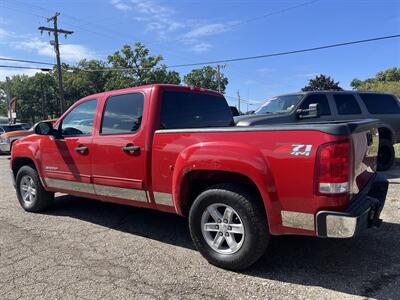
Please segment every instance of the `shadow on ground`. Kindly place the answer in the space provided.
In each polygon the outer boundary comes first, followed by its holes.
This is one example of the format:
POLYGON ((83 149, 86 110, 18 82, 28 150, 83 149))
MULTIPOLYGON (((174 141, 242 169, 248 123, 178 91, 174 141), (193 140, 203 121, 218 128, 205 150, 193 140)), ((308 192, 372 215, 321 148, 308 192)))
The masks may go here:
MULTIPOLYGON (((344 240, 324 239, 296 236, 285 236, 273 238, 265 256, 251 268, 241 273, 271 280, 310 286, 317 286, 349 294, 372 297, 400 278, 400 224, 384 223, 378 230, 372 229, 353 239, 344 240)), ((145 237, 181 247, 194 249, 188 230, 187 220, 178 216, 145 209, 130 207, 69 196, 57 197, 56 208, 48 214, 75 218, 131 234, 145 237)), ((400 297, 400 288, 395 296, 400 297)))

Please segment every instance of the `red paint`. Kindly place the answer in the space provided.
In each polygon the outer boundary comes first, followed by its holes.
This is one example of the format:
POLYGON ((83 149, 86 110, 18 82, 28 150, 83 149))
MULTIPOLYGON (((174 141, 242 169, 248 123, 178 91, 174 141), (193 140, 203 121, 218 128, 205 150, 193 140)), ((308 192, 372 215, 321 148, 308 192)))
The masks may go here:
MULTIPOLYGON (((168 85, 151 85, 147 86, 107 92, 87 97, 75 103, 58 121, 55 126, 59 123, 70 110, 83 101, 96 98, 98 102, 92 137, 68 138, 61 140, 52 139, 48 136, 31 135, 16 142, 13 148, 11 164, 18 158, 25 157, 32 159, 38 170, 41 177, 68 180, 72 182, 90 183, 125 188, 142 189, 148 192, 149 203, 140 202, 65 190, 57 190, 75 195, 89 197, 101 200, 156 209, 183 214, 182 200, 185 186, 185 176, 194 171, 223 171, 235 173, 245 176, 255 184, 261 194, 266 210, 272 234, 294 234, 315 235, 314 231, 282 227, 281 210, 293 211, 314 214, 322 209, 341 210, 347 206, 349 199, 348 195, 325 196, 315 193, 316 154, 320 145, 340 141, 344 138, 313 130, 305 131, 272 131, 234 132, 206 132, 158 133, 161 96, 163 90, 183 90, 195 93, 220 94, 207 90, 168 85), (103 110, 108 96, 139 91, 146 97, 141 128, 134 134, 102 135, 99 132, 103 110), (172 193, 175 207, 155 204, 153 192, 172 193), (292 156, 291 152, 293 144, 302 144, 313 145, 309 156, 292 156), (140 153, 130 154, 120 150, 129 143, 140 147, 140 153), (88 153, 83 155, 73 151, 79 144, 88 147, 88 153), (58 170, 45 169, 50 166, 58 170)), ((353 160, 354 153, 350 152, 347 164, 353 160)), ((49 190, 55 191, 45 186, 49 190)))

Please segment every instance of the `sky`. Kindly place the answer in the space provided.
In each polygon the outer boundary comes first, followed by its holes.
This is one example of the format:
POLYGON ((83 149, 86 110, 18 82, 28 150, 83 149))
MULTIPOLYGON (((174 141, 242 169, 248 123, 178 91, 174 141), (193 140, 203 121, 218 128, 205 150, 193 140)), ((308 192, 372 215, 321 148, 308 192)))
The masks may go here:
MULTIPOLYGON (((60 11, 59 28, 75 31, 71 36, 60 38, 62 62, 73 64, 82 59, 104 59, 125 44, 132 44, 137 41, 144 43, 154 55, 162 54, 165 64, 172 65, 234 58, 294 50, 388 35, 400 34, 400 0, 252 0, 42 0, 0 0, 0 57, 55 62, 54 52, 49 42, 52 38, 45 33, 41 35, 37 27, 50 25, 45 19, 60 11)), ((354 78, 365 79, 373 76, 378 72, 391 67, 400 67, 400 38, 287 56, 227 63, 222 70, 229 80, 226 96, 231 105, 236 104, 237 90, 243 100, 241 110, 253 110, 268 97, 299 90, 307 84, 308 80, 321 73, 331 76, 345 89, 350 89, 350 83, 354 78)), ((15 74, 34 74, 36 70, 20 70, 0 68, 0 80, 15 74)), ((182 77, 193 68, 176 68, 182 77)), ((26 63, 7 63, 1 60, 1 65, 31 65, 26 63)))

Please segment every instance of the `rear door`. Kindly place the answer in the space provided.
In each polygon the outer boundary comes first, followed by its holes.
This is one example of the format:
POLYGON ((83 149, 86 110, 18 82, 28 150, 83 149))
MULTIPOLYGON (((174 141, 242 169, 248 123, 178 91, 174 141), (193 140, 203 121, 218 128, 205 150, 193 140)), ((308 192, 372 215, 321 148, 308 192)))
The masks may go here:
POLYGON ((132 92, 110 96, 105 100, 99 131, 93 139, 94 149, 92 176, 95 192, 100 196, 111 198, 115 198, 148 203, 147 194, 145 190, 146 168, 145 128, 142 125, 142 120, 146 106, 144 93, 139 92, 132 92))
POLYGON ((59 123, 58 128, 62 133, 62 137, 56 139, 51 136, 42 136, 41 145, 41 163, 45 181, 48 187, 61 190, 88 193, 93 194, 94 192, 91 182, 91 159, 93 154, 92 150, 93 127, 97 104, 97 99, 91 99, 81 103, 72 109, 59 123))
POLYGON ((347 120, 358 119, 363 118, 363 115, 361 107, 358 102, 356 97, 352 94, 348 93, 333 93, 332 95, 335 108, 335 114, 336 112, 335 120, 347 120))
POLYGON ((391 130, 395 131, 396 135, 393 142, 396 143, 400 142, 400 125, 399 120, 400 108, 400 104, 398 100, 392 95, 388 94, 370 93, 360 93, 359 96, 362 102, 365 106, 370 115, 369 118, 380 119, 383 124, 389 125, 391 130))

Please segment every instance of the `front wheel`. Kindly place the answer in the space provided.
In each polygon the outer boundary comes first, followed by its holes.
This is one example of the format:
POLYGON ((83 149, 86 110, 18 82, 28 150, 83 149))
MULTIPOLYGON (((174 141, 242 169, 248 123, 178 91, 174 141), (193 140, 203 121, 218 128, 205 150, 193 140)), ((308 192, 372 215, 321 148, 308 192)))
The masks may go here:
POLYGON ((23 166, 18 172, 16 178, 16 190, 18 199, 20 203, 24 210, 31 212, 40 212, 45 210, 49 208, 52 204, 54 200, 54 193, 48 192, 46 191, 41 183, 39 176, 36 170, 30 166, 23 166))
POLYGON ((211 263, 215 265, 226 269, 237 270, 243 269, 250 266, 264 254, 267 247, 270 235, 264 209, 259 203, 258 199, 251 192, 244 188, 229 184, 220 184, 207 189, 198 196, 191 207, 189 215, 189 223, 191 236, 196 247, 203 256, 211 263))

